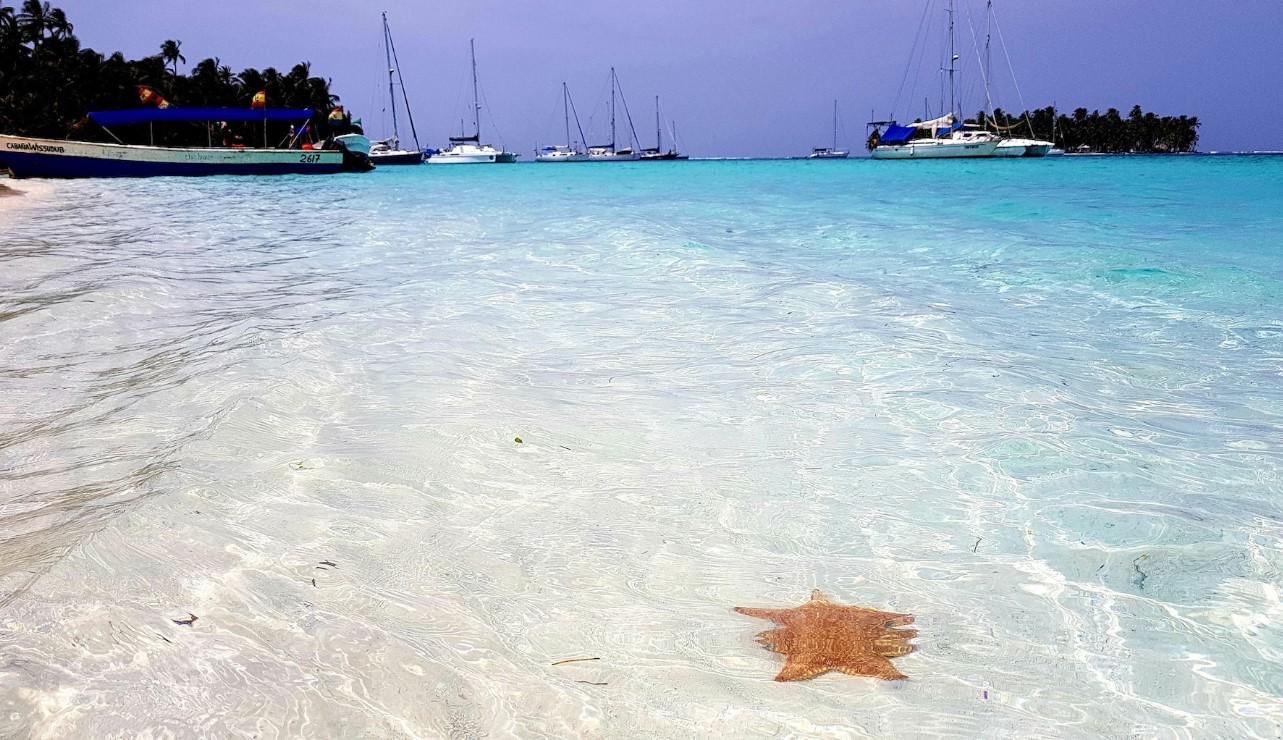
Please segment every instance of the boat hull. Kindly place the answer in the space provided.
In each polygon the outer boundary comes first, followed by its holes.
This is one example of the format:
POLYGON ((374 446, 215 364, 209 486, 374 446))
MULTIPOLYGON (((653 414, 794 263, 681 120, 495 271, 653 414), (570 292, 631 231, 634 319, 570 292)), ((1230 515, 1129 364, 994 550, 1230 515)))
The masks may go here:
POLYGON ((370 155, 370 163, 376 166, 393 165, 420 165, 424 161, 422 153, 409 151, 395 151, 384 153, 372 152, 370 155))
POLYGON ((433 155, 426 160, 426 164, 435 165, 489 164, 497 162, 497 155, 484 153, 466 154, 458 154, 447 152, 442 152, 433 155))
POLYGON ((607 162, 640 161, 640 155, 632 152, 612 152, 594 153, 590 152, 589 157, 589 161, 596 162, 607 162))
POLYGON ((290 150, 211 148, 207 149, 159 147, 65 141, 0 135, 0 157, 15 178, 92 178, 182 176, 325 174, 334 174, 344 170, 344 150, 290 150))
POLYGON ((549 153, 536 155, 535 161, 541 163, 578 162, 586 162, 591 160, 587 154, 579 153, 549 153))
POLYGON ((894 160, 917 159, 989 158, 994 158, 999 141, 957 143, 950 141, 933 141, 898 145, 884 145, 874 148, 870 155, 874 159, 894 160))
POLYGON ((492 164, 499 163, 516 163, 518 155, 510 152, 501 151, 489 145, 479 146, 464 144, 434 154, 427 159, 426 163, 432 165, 492 164))
POLYGON ((686 158, 676 152, 670 151, 669 152, 651 153, 643 153, 640 157, 640 161, 678 161, 686 158))
POLYGON ((1046 157, 1054 145, 1050 142, 1033 139, 1006 139, 999 147, 999 154, 1008 153, 1009 156, 1016 156, 1006 151, 1010 149, 1020 148, 1021 152, 1020 156, 1030 158, 1046 157))

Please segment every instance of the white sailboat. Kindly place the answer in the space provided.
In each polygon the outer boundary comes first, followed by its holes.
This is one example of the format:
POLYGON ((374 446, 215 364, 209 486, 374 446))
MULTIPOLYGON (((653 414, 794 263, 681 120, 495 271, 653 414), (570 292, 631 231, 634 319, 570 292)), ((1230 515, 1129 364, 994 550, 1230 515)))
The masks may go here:
POLYGON ((985 158, 995 157, 1002 138, 977 126, 965 126, 958 115, 956 74, 959 57, 956 51, 955 16, 954 0, 949 0, 948 9, 948 80, 950 113, 932 120, 901 126, 895 120, 869 123, 875 129, 868 141, 871 159, 902 159, 985 158))
POLYGON ((814 148, 807 158, 810 159, 845 159, 849 157, 849 150, 839 149, 837 143, 838 119, 838 102, 835 98, 833 112, 833 143, 831 147, 818 147, 814 148))
POLYGON ((454 164, 479 164, 512 163, 516 162, 518 154, 499 149, 489 144, 482 144, 480 140, 480 105, 476 66, 475 39, 470 39, 472 79, 474 95, 473 105, 474 121, 474 131, 472 135, 463 134, 449 139, 451 146, 443 151, 433 154, 427 159, 427 163, 435 165, 454 164))
POLYGON ((611 135, 609 144, 604 145, 590 146, 588 152, 590 161, 635 161, 641 157, 634 148, 630 147, 619 149, 616 145, 616 97, 622 100, 632 133, 633 141, 637 139, 635 130, 627 104, 619 85, 615 68, 611 66, 611 101, 610 105, 611 121, 611 135))
MULTIPOLYGON (((1031 138, 1005 136, 996 150, 996 156, 1017 157, 1045 157, 1053 148, 1053 143, 1032 138, 1034 134, 1031 122, 1027 121, 1031 138)), ((1019 127, 1019 123, 1012 127, 1001 129, 993 118, 992 81, 991 52, 992 30, 995 20, 992 0, 988 0, 986 7, 986 19, 988 26, 986 34, 984 68, 983 68, 986 97, 986 113, 996 129, 1009 131, 1019 127)), ((1007 49, 1003 43, 1004 53, 1007 49)))
POLYGON ((423 159, 406 93, 389 27, 386 11, 382 15, 386 64, 388 69, 388 82, 393 130, 393 136, 371 143, 369 156, 371 163, 377 166, 390 165, 422 165, 423 159), (395 88, 395 82, 400 82, 403 100, 415 143, 415 151, 402 149, 400 145, 395 88))
POLYGON ((544 163, 559 162, 584 162, 589 161, 589 155, 580 149, 580 143, 585 140, 578 116, 574 110, 575 123, 580 137, 578 141, 572 141, 569 123, 571 113, 574 109, 567 85, 563 80, 563 109, 565 121, 566 142, 565 146, 546 146, 537 150, 535 161, 544 163))

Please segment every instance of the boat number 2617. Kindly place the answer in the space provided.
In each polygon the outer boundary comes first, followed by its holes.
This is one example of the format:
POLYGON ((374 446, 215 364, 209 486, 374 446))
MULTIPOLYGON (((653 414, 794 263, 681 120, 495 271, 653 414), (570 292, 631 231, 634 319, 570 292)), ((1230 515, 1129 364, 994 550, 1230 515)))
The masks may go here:
POLYGON ((313 153, 309 154, 304 154, 300 155, 300 163, 309 164, 313 164, 319 162, 321 159, 321 154, 317 153, 313 153))

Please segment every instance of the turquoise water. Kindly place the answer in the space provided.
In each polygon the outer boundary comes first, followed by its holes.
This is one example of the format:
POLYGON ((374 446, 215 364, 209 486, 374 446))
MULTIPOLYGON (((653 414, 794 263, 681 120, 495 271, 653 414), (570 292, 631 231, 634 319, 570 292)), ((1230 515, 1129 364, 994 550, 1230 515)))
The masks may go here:
POLYGON ((0 203, 0 736, 511 737, 1279 737, 1283 732, 1283 317, 1283 158, 1088 158, 1003 162, 714 162, 405 169, 323 179, 13 182, 27 194, 0 203), (918 651, 895 662, 911 680, 892 684, 835 674, 791 685, 772 682, 781 660, 751 639, 768 625, 733 613, 732 606, 797 606, 816 587, 840 602, 917 615, 918 651))

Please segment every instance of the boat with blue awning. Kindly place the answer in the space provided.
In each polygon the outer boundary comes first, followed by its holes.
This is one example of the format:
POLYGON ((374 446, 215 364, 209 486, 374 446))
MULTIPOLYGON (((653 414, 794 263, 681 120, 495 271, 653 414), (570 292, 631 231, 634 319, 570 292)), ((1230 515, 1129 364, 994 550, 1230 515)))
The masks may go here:
POLYGON ((0 135, 0 156, 15 178, 69 178, 243 175, 326 174, 369 170, 369 140, 361 133, 338 131, 321 138, 314 128, 311 109, 178 108, 170 107, 91 112, 86 117, 116 141, 106 143, 0 135), (207 147, 155 146, 155 125, 204 123, 207 147), (262 132, 263 147, 248 147, 229 134, 231 124, 250 124, 249 129, 262 132), (147 125, 148 145, 124 143, 111 129, 147 125), (269 124, 276 123, 279 130, 289 123, 289 133, 277 147, 268 147, 269 124), (213 145, 216 129, 220 136, 220 146, 213 145))

